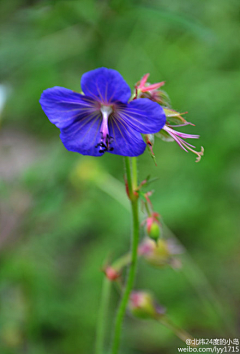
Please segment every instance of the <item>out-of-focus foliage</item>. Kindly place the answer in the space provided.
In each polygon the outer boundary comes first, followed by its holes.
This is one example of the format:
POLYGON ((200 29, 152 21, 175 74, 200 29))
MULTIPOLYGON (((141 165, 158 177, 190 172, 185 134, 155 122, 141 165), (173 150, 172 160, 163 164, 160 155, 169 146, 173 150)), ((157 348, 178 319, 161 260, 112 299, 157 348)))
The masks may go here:
MULTIPOLYGON (((236 0, 191 1, 187 0, 159 1, 155 0, 67 1, 1 0, 0 5, 0 100, 0 159, 1 227, 0 250, 0 354, 24 353, 35 354, 80 354, 93 353, 96 321, 103 275, 100 271, 106 258, 115 259, 129 248, 130 217, 125 205, 123 181, 122 157, 107 154, 100 158, 89 158, 65 151, 58 136, 59 132, 48 120, 42 111, 38 102, 41 92, 48 87, 62 86, 78 91, 80 77, 85 72, 101 66, 117 69, 131 86, 149 71, 151 82, 166 81, 165 89, 171 98, 173 107, 180 112, 189 111, 187 118, 197 127, 185 127, 187 132, 202 135, 196 144, 205 146, 205 155, 199 164, 194 164, 195 157, 180 150, 176 143, 166 143, 156 139, 154 149, 158 164, 156 168, 147 152, 139 158, 139 172, 142 180, 149 174, 160 177, 153 185, 155 192, 152 198, 153 205, 191 256, 183 255, 183 269, 176 271, 170 268, 154 269, 140 261, 136 288, 151 289, 160 304, 167 308, 172 320, 198 338, 235 337, 239 323, 239 257, 240 147, 239 140, 240 46, 239 37, 240 3, 236 0), (3 108, 5 95, 8 100, 3 108)), ((171 353, 182 343, 170 331, 156 324, 126 318, 123 334, 122 354, 144 353, 148 354, 171 353)), ((113 291, 110 307, 108 341, 110 341, 113 317, 119 296, 117 291, 113 291)))

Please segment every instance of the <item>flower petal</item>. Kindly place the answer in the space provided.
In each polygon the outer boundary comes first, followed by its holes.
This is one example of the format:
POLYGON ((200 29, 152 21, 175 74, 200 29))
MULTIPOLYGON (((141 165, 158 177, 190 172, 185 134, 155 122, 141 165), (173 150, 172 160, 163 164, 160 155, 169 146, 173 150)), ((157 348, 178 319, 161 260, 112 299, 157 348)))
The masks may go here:
POLYGON ((137 131, 144 134, 151 134, 159 132, 162 129, 166 122, 166 116, 162 107, 158 103, 154 102, 149 99, 145 98, 142 98, 131 101, 128 105, 123 105, 119 104, 117 110, 117 116, 120 121, 125 121, 126 124, 130 126, 137 131))
POLYGON ((81 79, 81 85, 83 92, 87 95, 104 104, 111 103, 119 101, 125 103, 127 103, 130 98, 131 94, 131 89, 120 74, 116 71, 112 69, 103 68, 99 68, 88 72, 84 74, 81 79))
POLYGON ((109 151, 110 153, 119 155, 132 157, 141 155, 144 151, 146 147, 146 143, 143 140, 141 134, 137 132, 132 128, 123 122, 117 121, 114 117, 109 120, 109 134, 113 139, 112 144, 111 142, 111 147, 113 147, 113 151, 109 151))
POLYGON ((56 86, 52 88, 47 89, 43 92, 39 101, 41 105, 43 110, 49 119, 51 123, 55 124, 59 128, 64 128, 70 125, 75 121, 83 118, 87 115, 92 113, 97 110, 97 104, 92 98, 85 96, 81 94, 65 88, 56 86))
POLYGON ((100 114, 97 111, 95 114, 89 115, 82 119, 75 122, 69 126, 60 130, 61 132, 60 137, 66 149, 70 151, 77 152, 84 155, 97 156, 102 156, 102 153, 99 153, 99 148, 96 148, 96 146, 99 142, 101 138, 100 130, 101 118, 100 114))

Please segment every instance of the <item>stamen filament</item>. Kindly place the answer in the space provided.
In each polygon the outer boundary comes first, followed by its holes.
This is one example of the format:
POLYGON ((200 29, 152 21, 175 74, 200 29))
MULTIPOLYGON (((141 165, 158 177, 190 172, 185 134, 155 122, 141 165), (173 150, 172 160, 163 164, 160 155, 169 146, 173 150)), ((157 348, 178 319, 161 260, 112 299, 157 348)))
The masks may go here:
POLYGON ((204 152, 203 146, 202 148, 201 146, 201 151, 199 152, 196 151, 191 148, 195 148, 196 147, 187 142, 182 139, 185 138, 199 139, 199 135, 195 135, 183 133, 176 131, 169 126, 165 125, 164 124, 163 130, 165 130, 177 143, 184 151, 188 152, 188 150, 192 152, 197 155, 196 163, 197 162, 199 162, 204 152))

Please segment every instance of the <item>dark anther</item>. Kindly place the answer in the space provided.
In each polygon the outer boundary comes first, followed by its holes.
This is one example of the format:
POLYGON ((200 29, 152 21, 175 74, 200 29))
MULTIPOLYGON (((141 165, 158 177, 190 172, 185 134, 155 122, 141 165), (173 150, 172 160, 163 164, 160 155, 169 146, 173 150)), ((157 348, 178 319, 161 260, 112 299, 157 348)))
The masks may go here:
MULTIPOLYGON (((106 143, 105 143, 102 141, 95 146, 95 148, 99 147, 99 145, 102 149, 99 150, 99 153, 103 153, 107 151, 112 151, 115 149, 112 147, 110 147, 110 145, 113 141, 114 140, 113 137, 112 137, 107 134, 106 137, 106 143)), ((103 139, 103 133, 101 132, 100 131, 101 135, 101 139, 103 139)))
POLYGON ((114 139, 112 138, 114 137, 112 137, 107 134, 107 141, 110 145, 112 143, 114 139))
POLYGON ((102 142, 98 143, 95 147, 97 148, 98 146, 106 148, 106 145, 102 142))

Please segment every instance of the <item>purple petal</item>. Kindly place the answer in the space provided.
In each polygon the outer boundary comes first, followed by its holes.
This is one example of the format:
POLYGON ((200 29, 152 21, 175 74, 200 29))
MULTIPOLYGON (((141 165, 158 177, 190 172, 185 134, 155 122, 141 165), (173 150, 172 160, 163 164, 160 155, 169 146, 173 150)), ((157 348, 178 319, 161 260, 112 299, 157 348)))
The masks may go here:
POLYGON ((127 103, 130 98, 131 94, 131 89, 122 77, 118 72, 112 69, 103 68, 99 68, 88 72, 84 74, 81 79, 81 86, 83 91, 86 95, 91 97, 96 100, 104 104, 113 103, 119 101, 123 103, 127 103))
POLYGON ((147 98, 142 98, 131 101, 128 105, 118 105, 117 114, 118 119, 123 122, 130 126, 137 131, 144 134, 150 134, 159 132, 162 129, 166 122, 166 117, 163 108, 157 103, 152 101, 147 98))
POLYGON ((43 110, 49 119, 51 123, 55 124, 59 128, 64 128, 72 124, 76 120, 81 120, 81 119, 97 110, 97 103, 91 98, 80 94, 71 90, 61 87, 56 87, 51 88, 47 89, 43 92, 39 101, 41 105, 43 110))
POLYGON ((119 155, 132 157, 141 155, 145 151, 146 145, 140 133, 136 132, 134 129, 129 126, 127 126, 125 122, 120 122, 113 118, 109 122, 109 133, 113 140, 110 147, 113 147, 113 151, 109 151, 110 153, 119 155))
POLYGON ((66 149, 70 151, 77 152, 84 155, 97 156, 103 156, 99 152, 99 148, 96 148, 96 146, 99 142, 101 138, 100 129, 101 121, 101 117, 99 113, 94 113, 96 114, 89 115, 79 121, 77 121, 65 128, 61 129, 60 137, 66 149))

